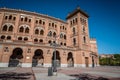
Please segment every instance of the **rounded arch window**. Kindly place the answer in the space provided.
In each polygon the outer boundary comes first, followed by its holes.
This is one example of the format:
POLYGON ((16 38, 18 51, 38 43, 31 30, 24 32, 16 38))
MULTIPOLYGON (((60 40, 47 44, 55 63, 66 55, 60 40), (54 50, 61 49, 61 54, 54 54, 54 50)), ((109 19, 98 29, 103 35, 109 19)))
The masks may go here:
POLYGON ((11 40, 11 36, 7 36, 7 40, 11 40))
POLYGON ((28 27, 25 29, 25 33, 29 33, 29 28, 28 27))
POLYGON ((52 33, 51 30, 48 34, 48 36, 52 36, 52 33))
POLYGON ((18 37, 18 40, 22 40, 22 37, 18 37))
POLYGON ((38 41, 43 42, 43 40, 41 39, 38 41))
POLYGON ((66 46, 66 43, 64 43, 64 46, 66 46))
POLYGON ((66 35, 64 35, 64 39, 66 39, 66 35))
POLYGON ((10 15, 9 18, 10 21, 12 19, 12 15, 10 15))
POLYGON ((60 38, 63 38, 63 34, 60 34, 60 38))
POLYGON ((13 31, 13 26, 12 25, 10 26, 8 31, 13 31))
POLYGON ((50 45, 51 41, 51 40, 49 40, 48 42, 50 45))
POLYGON ((2 34, 1 39, 5 39, 5 36, 3 35, 2 34))
POLYGON ((35 31, 35 34, 39 34, 39 30, 37 28, 35 31))
POLYGON ((23 25, 21 28, 20 26, 19 32, 24 32, 24 30, 23 25))
POLYGON ((38 41, 37 37, 35 40, 34 38, 34 42, 38 42, 38 41))
POLYGON ((6 25, 4 25, 2 31, 7 31, 8 26, 6 25))
POLYGON ((40 35, 44 35, 44 31, 42 29, 40 32, 40 35))
POLYGON ((25 36, 24 41, 28 41, 28 38, 26 37, 25 36))
POLYGON ((56 35, 55 31, 53 34, 53 37, 57 36, 56 35))
POLYGON ((24 21, 27 22, 28 18, 26 16, 24 21))

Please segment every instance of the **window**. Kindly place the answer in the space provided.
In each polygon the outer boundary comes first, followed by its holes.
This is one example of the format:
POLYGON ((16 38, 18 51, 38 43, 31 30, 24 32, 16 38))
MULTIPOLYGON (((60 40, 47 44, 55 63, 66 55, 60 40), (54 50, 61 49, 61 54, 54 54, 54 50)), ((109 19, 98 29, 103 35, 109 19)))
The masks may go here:
POLYGON ((13 31, 13 26, 12 25, 10 26, 8 31, 13 31))
POLYGON ((12 15, 10 15, 9 18, 10 21, 12 19, 12 15))
POLYGON ((22 40, 22 37, 18 37, 18 40, 22 40))
POLYGON ((29 47, 27 53, 31 53, 31 49, 29 47))
POLYGON ((28 38, 26 37, 25 36, 24 41, 28 41, 28 38))
POLYGON ((29 33, 29 28, 28 27, 25 29, 25 33, 29 33))
POLYGON ((86 42, 86 37, 84 35, 83 40, 85 44, 86 42))
POLYGON ((4 47, 4 52, 9 52, 9 51, 8 47, 4 47))
POLYGON ((9 26, 5 25, 4 24, 2 31, 7 31, 7 27, 9 26))
POLYGON ((38 24, 38 20, 36 20, 36 24, 38 24))
POLYGON ((38 39, 34 39, 34 42, 38 42, 38 39))
POLYGON ((53 34, 53 37, 57 36, 56 35, 55 31, 53 34))
POLYGON ((76 45, 76 38, 73 38, 73 45, 76 45))
POLYGON ((60 34, 60 38, 63 38, 63 34, 60 34))
POLYGON ((7 40, 11 40, 11 36, 7 36, 7 40))
POLYGON ((45 25, 45 22, 43 22, 43 25, 45 25))
POLYGON ((72 25, 72 21, 70 21, 71 26, 72 25))
POLYGON ((75 22, 77 23, 77 18, 75 18, 75 22))
POLYGON ((66 39, 66 35, 64 35, 64 39, 66 39))
POLYGON ((55 28, 57 28, 57 25, 55 25, 55 28))
POLYGON ((49 23, 49 26, 51 26, 51 23, 49 23))
POLYGON ((85 27, 83 25, 83 32, 85 32, 85 27))
POLYGON ((41 39, 38 41, 43 42, 43 40, 41 39))
POLYGON ((42 29, 40 32, 40 35, 44 35, 44 31, 42 29))
POLYGON ((63 45, 62 41, 60 44, 61 45, 63 45))
POLYGON ((31 22, 31 19, 29 19, 29 22, 31 22))
POLYGON ((23 25, 21 28, 20 26, 19 32, 24 32, 24 30, 23 25))
POLYGON ((64 31, 64 27, 63 25, 63 29, 64 31))
POLYGON ((73 34, 75 34, 76 30, 75 32, 75 28, 73 28, 73 34))
POLYGON ((24 21, 27 22, 28 18, 26 16, 24 21))
POLYGON ((52 33, 51 30, 48 34, 48 36, 52 36, 52 33))
POLYGON ((14 17, 13 19, 15 22, 16 18, 16 17, 14 17))
POLYGON ((48 42, 50 45, 51 41, 51 40, 49 40, 48 42))
POLYGON ((37 28, 35 31, 35 34, 39 34, 39 30, 37 28))
POLYGON ((52 23, 52 27, 54 27, 54 23, 52 23))
POLYGON ((23 18, 21 18, 21 21, 23 21, 23 18))
POLYGON ((3 35, 2 34, 1 39, 5 39, 5 36, 3 35))
POLYGON ((39 20, 40 25, 42 22, 42 20, 39 20))
POLYGON ((7 20, 8 16, 5 16, 5 20, 7 20))
POLYGON ((64 46, 66 46, 66 43, 64 43, 64 46))

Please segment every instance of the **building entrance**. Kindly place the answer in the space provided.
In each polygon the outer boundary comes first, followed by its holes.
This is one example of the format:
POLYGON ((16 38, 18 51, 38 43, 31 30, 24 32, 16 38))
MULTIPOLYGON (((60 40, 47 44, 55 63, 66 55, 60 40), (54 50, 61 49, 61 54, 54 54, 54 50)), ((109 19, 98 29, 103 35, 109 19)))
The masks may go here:
POLYGON ((32 67, 41 66, 43 66, 43 61, 44 63, 43 59, 44 61, 43 52, 41 49, 37 49, 34 54, 32 61, 32 67))
POLYGON ((8 67, 13 67, 22 66, 22 62, 23 54, 22 56, 23 50, 20 48, 15 48, 13 51, 12 55, 10 56, 9 63, 8 67))
POLYGON ((74 63, 73 56, 71 52, 69 52, 68 55, 67 59, 68 65, 68 67, 74 67, 74 63))

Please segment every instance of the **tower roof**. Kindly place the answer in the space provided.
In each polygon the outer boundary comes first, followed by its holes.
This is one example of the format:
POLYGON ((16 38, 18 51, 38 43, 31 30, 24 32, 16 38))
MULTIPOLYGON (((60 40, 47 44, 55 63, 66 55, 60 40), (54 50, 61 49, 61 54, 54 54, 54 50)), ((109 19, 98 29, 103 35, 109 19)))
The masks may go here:
POLYGON ((87 13, 80 9, 80 7, 77 7, 76 9, 67 15, 66 19, 67 19, 73 16, 74 15, 79 12, 83 14, 84 16, 89 17, 89 15, 87 13))

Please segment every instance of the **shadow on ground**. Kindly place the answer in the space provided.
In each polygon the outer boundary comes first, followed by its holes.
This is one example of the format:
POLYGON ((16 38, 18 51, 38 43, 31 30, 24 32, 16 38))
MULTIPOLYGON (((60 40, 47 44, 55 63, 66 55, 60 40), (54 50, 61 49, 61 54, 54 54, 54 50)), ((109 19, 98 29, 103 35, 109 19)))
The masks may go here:
POLYGON ((109 80, 109 79, 102 77, 98 77, 92 76, 88 74, 71 74, 73 75, 69 75, 77 78, 76 80, 109 80))
POLYGON ((31 75, 34 75, 31 73, 21 73, 11 72, 8 72, 0 74, 0 80, 19 80, 24 79, 25 80, 29 80, 31 75))

